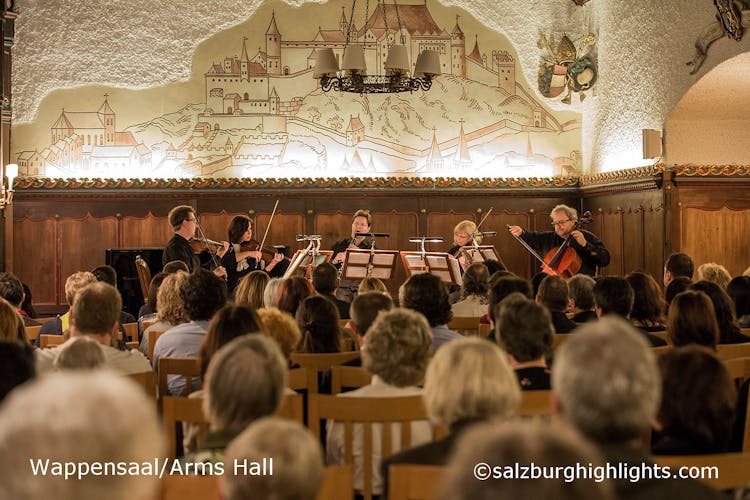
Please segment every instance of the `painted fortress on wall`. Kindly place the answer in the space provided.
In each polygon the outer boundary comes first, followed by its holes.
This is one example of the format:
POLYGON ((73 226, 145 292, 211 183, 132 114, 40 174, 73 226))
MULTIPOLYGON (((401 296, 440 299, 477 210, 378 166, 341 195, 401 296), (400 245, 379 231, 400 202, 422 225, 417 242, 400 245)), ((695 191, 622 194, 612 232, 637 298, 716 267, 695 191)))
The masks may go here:
POLYGON ((554 112, 538 101, 516 76, 516 60, 506 40, 492 31, 466 36, 458 14, 451 30, 439 26, 426 3, 380 7, 370 14, 364 27, 353 24, 342 7, 337 26, 313 29, 308 40, 291 40, 284 36, 284 25, 297 25, 304 16, 301 9, 297 20, 274 13, 262 20, 256 14, 241 27, 246 34, 264 34, 262 45, 251 51, 248 36, 227 41, 236 54, 215 54, 216 60, 193 63, 204 64, 204 102, 188 103, 171 113, 153 117, 144 105, 142 122, 118 124, 117 108, 135 105, 103 95, 92 109, 61 109, 54 123, 36 123, 38 137, 48 137, 34 148, 14 152, 22 175, 56 177, 321 177, 406 176, 517 177, 581 174, 581 143, 580 114, 554 112), (370 95, 323 93, 312 76, 317 50, 331 47, 340 59, 348 34, 365 48, 368 74, 382 73, 389 45, 404 39, 413 66, 419 52, 428 48, 439 52, 442 72, 428 92, 370 95), (499 45, 483 52, 478 37, 497 40, 499 45))

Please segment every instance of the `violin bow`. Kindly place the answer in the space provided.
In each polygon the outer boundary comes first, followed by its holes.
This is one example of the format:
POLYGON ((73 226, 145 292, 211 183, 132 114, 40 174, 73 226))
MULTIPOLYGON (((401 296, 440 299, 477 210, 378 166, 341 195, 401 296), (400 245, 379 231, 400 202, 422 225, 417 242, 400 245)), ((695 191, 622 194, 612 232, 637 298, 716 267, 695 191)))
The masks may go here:
POLYGON ((216 257, 216 254, 210 250, 210 246, 207 238, 198 220, 198 216, 194 216, 196 217, 196 224, 199 234, 211 257, 212 262, 215 268, 220 267, 220 264, 216 257))
MULTIPOLYGON (((555 275, 560 274, 549 266, 539 254, 525 241, 519 236, 513 235, 515 234, 510 233, 513 237, 529 251, 531 255, 535 257, 542 265, 542 269, 548 269, 551 273, 555 275)), ((507 225, 508 229, 511 225, 507 225)))
POLYGON ((279 199, 277 199, 270 218, 266 228, 265 231, 263 238, 261 242, 259 250, 260 250, 261 252, 264 247, 267 236, 273 220, 276 211, 279 204, 279 199))

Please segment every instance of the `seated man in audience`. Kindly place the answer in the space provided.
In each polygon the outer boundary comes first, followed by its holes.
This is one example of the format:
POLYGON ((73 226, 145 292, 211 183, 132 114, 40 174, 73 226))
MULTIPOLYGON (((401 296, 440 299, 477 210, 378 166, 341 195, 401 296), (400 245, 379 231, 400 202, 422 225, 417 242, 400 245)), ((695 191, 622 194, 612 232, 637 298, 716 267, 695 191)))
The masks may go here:
POLYGON ((35 362, 32 348, 28 344, 14 341, 0 340, 0 404, 10 392, 17 387, 32 379, 36 376, 35 362))
MULTIPOLYGON (((381 311, 386 311, 391 310, 394 306, 392 299, 388 295, 378 292, 365 292, 367 293, 358 294, 351 303, 351 320, 348 324, 357 336, 358 342, 358 348, 361 349, 364 343, 365 335, 381 311)), ((345 363, 346 366, 362 366, 361 356, 345 363)))
POLYGON ((554 275, 549 275, 542 280, 536 297, 536 301, 548 309, 550 313, 555 332, 559 334, 571 333, 578 325, 568 318, 566 314, 569 304, 569 299, 568 286, 566 282, 562 277, 554 275))
POLYGON ((490 324, 492 328, 489 335, 488 339, 494 341, 494 326, 495 318, 494 313, 499 303, 507 296, 515 292, 520 293, 529 299, 533 299, 531 282, 513 275, 507 275, 491 282, 489 290, 488 311, 487 315, 480 318, 480 323, 490 324))
POLYGON ((432 333, 432 350, 437 350, 440 346, 449 341, 462 338, 461 334, 448 328, 447 324, 452 318, 451 306, 449 302, 447 288, 440 278, 432 274, 425 273, 412 275, 399 289, 399 301, 401 306, 421 313, 428 320, 432 333))
MULTIPOLYGON (((617 317, 607 317, 583 326, 557 350, 552 376, 552 407, 554 412, 599 446, 609 464, 650 464, 644 436, 655 419, 660 403, 661 382, 655 359, 647 343, 633 326, 617 317)), ((637 483, 622 476, 614 481, 617 499, 722 499, 722 495, 697 481, 681 479, 660 479, 643 475, 637 483)))
POLYGON ((24 311, 21 308, 25 295, 22 283, 17 277, 10 273, 2 272, 0 275, 0 296, 7 301, 16 309, 23 319, 24 326, 38 326, 42 324, 33 319, 24 311))
POLYGON ((209 463, 222 462, 226 448, 233 439, 246 429, 248 425, 259 418, 273 414, 280 404, 286 385, 286 363, 277 344, 271 339, 262 335, 244 335, 231 341, 214 354, 208 366, 204 387, 203 411, 209 422, 209 431, 201 443, 199 450, 184 457, 184 462, 209 463))
MULTIPOLYGON (((97 279, 98 281, 107 283, 116 288, 117 288, 117 275, 116 270, 112 267, 107 265, 103 265, 95 268, 91 271, 97 279)), ((137 320, 133 315, 125 311, 121 311, 119 320, 120 324, 135 323, 137 320)))
POLYGON ((577 274, 569 279, 567 283, 570 298, 569 309, 573 315, 571 319, 576 323, 583 323, 598 319, 594 308, 593 288, 595 284, 595 280, 590 276, 582 274, 577 274))
MULTIPOLYGON (((209 322, 215 313, 226 304, 228 295, 226 284, 221 278, 210 272, 198 267, 187 279, 179 292, 184 304, 184 308, 190 321, 175 326, 165 331, 157 340, 154 347, 153 364, 154 370, 158 370, 158 360, 162 357, 198 357, 202 343, 207 332, 209 322)), ((185 378, 171 374, 168 378, 168 390, 171 395, 182 395, 186 387, 185 378)))
POLYGON ((665 288, 676 278, 681 277, 685 277, 692 280, 694 269, 694 264, 690 256, 684 253, 673 253, 668 258, 665 264, 664 269, 663 283, 665 288))
POLYGON ((103 282, 97 282, 84 287, 78 291, 73 299, 73 304, 70 310, 70 339, 61 345, 47 349, 35 350, 37 370, 41 373, 52 370, 56 359, 78 336, 87 336, 99 343, 104 351, 105 362, 104 366, 122 374, 140 373, 149 371, 151 367, 147 359, 137 350, 119 350, 111 346, 113 338, 117 333, 119 324, 118 320, 122 305, 121 296, 115 288, 103 282))
POLYGON ((75 500, 92 499, 129 500, 158 498, 158 475, 145 468, 127 473, 93 473, 93 467, 109 464, 152 464, 163 452, 163 439, 153 399, 149 399, 140 387, 124 377, 104 371, 94 373, 66 372, 52 374, 15 390, 0 409, 0 468, 4 477, 0 483, 0 498, 18 500, 75 500), (64 471, 75 466, 72 477, 52 473, 55 462, 62 465, 64 471))
POLYGON ((315 267, 312 277, 312 283, 314 288, 317 293, 329 299, 338 308, 340 319, 350 319, 350 303, 338 299, 334 294, 338 285, 338 271, 334 265, 328 262, 324 262, 315 267))
MULTIPOLYGON (((71 275, 66 279, 65 286, 65 296, 67 305, 72 305, 76 292, 87 285, 98 282, 96 278, 92 273, 85 271, 81 271, 71 275)), ((35 346, 40 347, 40 338, 42 334, 52 334, 61 335, 68 330, 70 325, 69 320, 70 310, 64 314, 57 317, 43 324, 35 341, 35 346)))
POLYGON ((596 467, 604 465, 600 452, 570 427, 558 422, 550 426, 520 422, 513 422, 500 425, 484 424, 470 429, 458 443, 457 450, 450 461, 441 491, 443 500, 505 499, 610 500, 614 498, 609 483, 591 478, 575 478, 570 474, 570 481, 562 474, 557 478, 550 478, 549 474, 537 479, 509 478, 495 479, 491 475, 479 476, 485 469, 476 468, 479 463, 513 467, 515 463, 526 466, 533 464, 546 471, 574 471, 576 467, 592 465, 596 467))
MULTIPOLYGON (((627 321, 633 305, 634 299, 634 293, 632 288, 624 277, 611 277, 603 277, 597 280, 593 289, 595 308, 598 317, 609 315, 617 316, 627 321)), ((649 342, 653 346, 662 346, 667 345, 666 341, 654 335, 639 329, 637 331, 641 333, 649 342)))
POLYGON ((541 305, 525 297, 521 293, 515 292, 507 297, 496 307, 495 336, 497 342, 507 353, 511 366, 514 370, 522 390, 550 390, 550 372, 547 366, 546 357, 552 352, 553 328, 549 312, 541 305))
MULTIPOLYGON (((380 314, 367 333, 362 350, 363 367, 373 374, 371 384, 353 391, 339 394, 339 398, 358 398, 419 396, 424 392, 418 386, 423 380, 432 342, 432 336, 429 325, 423 315, 407 309, 397 308, 380 314)), ((329 420, 327 424, 326 464, 343 464, 345 458, 344 425, 329 420)), ((361 493, 364 489, 364 477, 363 472, 364 456, 363 430, 361 425, 354 425, 353 455, 355 476, 354 481, 355 490, 361 493)), ((377 495, 382 494, 382 481, 379 470, 382 453, 381 427, 372 428, 372 492, 377 495)), ((432 440, 432 428, 427 420, 411 423, 411 445, 415 446, 432 440)), ((395 445, 391 452, 400 451, 400 424, 392 427, 395 445)), ((447 291, 444 297, 447 303, 447 291)))
POLYGON ((324 473, 321 446, 308 430, 299 423, 277 417, 267 417, 254 422, 231 443, 227 450, 226 464, 265 463, 273 461, 273 474, 245 474, 244 470, 225 472, 220 481, 221 499, 226 500, 252 500, 256 499, 293 500, 314 500, 322 482, 324 473))
POLYGON ((80 336, 71 339, 66 344, 65 349, 61 349, 53 364, 54 369, 59 371, 64 370, 91 370, 105 366, 106 360, 102 346, 95 340, 87 336, 80 336))

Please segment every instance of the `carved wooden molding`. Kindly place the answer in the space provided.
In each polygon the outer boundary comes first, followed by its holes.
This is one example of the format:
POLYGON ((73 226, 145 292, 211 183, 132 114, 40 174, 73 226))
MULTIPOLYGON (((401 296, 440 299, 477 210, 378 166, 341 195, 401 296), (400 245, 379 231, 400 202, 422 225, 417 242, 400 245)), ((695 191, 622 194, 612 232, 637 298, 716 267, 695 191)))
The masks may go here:
POLYGON ((745 177, 750 176, 750 165, 681 165, 673 167, 676 176, 693 177, 745 177))

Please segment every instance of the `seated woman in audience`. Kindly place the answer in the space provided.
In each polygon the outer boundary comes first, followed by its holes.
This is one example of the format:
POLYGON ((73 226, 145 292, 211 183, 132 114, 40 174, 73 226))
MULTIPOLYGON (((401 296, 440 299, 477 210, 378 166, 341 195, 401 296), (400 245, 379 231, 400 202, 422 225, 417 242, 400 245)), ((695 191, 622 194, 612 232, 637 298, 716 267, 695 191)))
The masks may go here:
POLYGON ((453 317, 480 317, 487 312, 489 272, 485 264, 480 262, 469 265, 462 278, 462 283, 460 293, 460 300, 452 305, 453 317))
POLYGON ((186 323, 189 319, 184 307, 184 302, 180 294, 180 288, 182 288, 187 280, 188 273, 184 271, 178 271, 165 277, 157 293, 157 322, 147 328, 144 332, 139 346, 139 350, 146 355, 148 355, 150 331, 165 331, 179 324, 186 323))
POLYGON ((383 293, 390 296, 390 295, 383 281, 378 278, 374 277, 367 277, 362 280, 358 286, 358 295, 373 291, 383 293))
MULTIPOLYGON (((368 331, 362 349, 363 367, 373 375, 371 384, 352 391, 339 394, 338 398, 422 396, 423 391, 418 386, 423 380, 432 342, 430 326, 421 314, 407 309, 397 308, 380 314, 368 331)), ((329 420, 327 424, 326 461, 329 465, 342 464, 345 458, 344 425, 329 420)), ((363 457, 364 447, 362 426, 354 424, 353 450, 354 476, 355 491, 361 494, 364 490, 363 457)), ((378 426, 372 429, 372 493, 378 496, 383 491, 379 465, 382 457, 381 438, 382 429, 378 426)), ((428 421, 411 422, 411 444, 415 446, 432 440, 432 429, 428 421)), ((392 427, 394 443, 392 452, 400 451, 400 424, 392 427)))
POLYGON ((263 271, 256 270, 243 277, 234 291, 234 295, 235 303, 247 305, 254 309, 259 309, 264 307, 264 291, 270 279, 267 273, 263 271))
POLYGON ((625 276, 626 281, 630 284, 634 292, 634 303, 629 317, 634 326, 640 329, 648 332, 661 331, 665 330, 665 320, 666 302, 662 294, 659 286, 655 279, 647 273, 637 271, 632 272, 625 276))
POLYGON ((388 466, 402 464, 445 465, 464 431, 479 422, 508 420, 515 412, 520 402, 521 395, 515 376, 506 359, 505 353, 498 347, 478 338, 466 338, 448 344, 437 352, 428 366, 425 378, 424 401, 431 423, 448 427, 450 432, 445 438, 399 452, 383 459, 381 469, 384 491, 388 491, 388 466))
POLYGON ((738 276, 731 280, 727 287, 727 292, 733 302, 736 317, 738 325, 742 328, 750 328, 750 277, 746 276, 738 276))
POLYGON ((700 265, 696 271, 696 281, 705 280, 716 284, 721 287, 721 289, 725 290, 731 278, 731 276, 725 267, 719 264, 711 262, 700 265))
POLYGON ((706 349, 698 346, 686 346, 667 351, 657 358, 662 378, 662 399, 657 418, 659 429, 652 438, 652 452, 656 454, 677 455, 719 453, 728 452, 735 414, 736 392, 734 385, 724 364, 712 353, 706 349))
POLYGON ((213 355, 222 347, 235 338, 248 334, 264 333, 264 326, 255 310, 245 305, 229 304, 219 310, 213 317, 209 324, 207 332, 200 350, 201 370, 201 376, 205 375, 209 363, 213 355))
POLYGON ((712 302, 704 292, 688 290, 677 295, 673 301, 668 314, 666 331, 671 343, 676 347, 694 344, 705 346, 715 351, 719 336, 719 329, 712 302))
POLYGON ((301 333, 296 321, 291 315, 276 308, 264 308, 257 311, 259 317, 264 326, 263 333, 274 340, 280 348, 284 357, 287 362, 287 366, 291 367, 290 357, 299 344, 301 337, 301 333))
POLYGON ((693 282, 689 277, 679 276, 681 277, 674 278, 667 286, 664 293, 666 305, 665 314, 668 314, 670 306, 675 296, 689 289, 693 282))
POLYGON ((309 280, 301 277, 290 277, 282 281, 278 289, 275 302, 275 306, 281 310, 287 312, 293 316, 296 316, 297 309, 304 299, 315 294, 315 290, 309 280))
POLYGON ((334 304, 325 297, 318 295, 312 295, 303 300, 297 311, 296 320, 302 336, 297 351, 303 353, 329 353, 342 352, 342 336, 340 327, 338 310, 334 304))
POLYGON ((276 307, 276 298, 283 279, 279 278, 270 278, 270 279, 265 286, 263 294, 263 303, 265 308, 271 308, 276 307))
POLYGON ((23 321, 21 317, 13 306, 3 298, 0 298, 0 341, 18 341, 24 344, 28 344, 28 342, 23 321))
POLYGON ((162 272, 158 272, 151 280, 148 290, 148 295, 146 299, 146 303, 140 308, 138 315, 138 327, 140 335, 142 336, 144 328, 143 327, 144 322, 148 322, 153 323, 158 321, 157 312, 157 300, 158 290, 164 279, 169 274, 162 272))
POLYGON ((65 346, 54 360, 53 365, 56 370, 92 370, 103 366, 106 361, 104 352, 100 344, 91 338, 86 336, 80 336, 66 343, 65 346))
POLYGON ((719 344, 730 344, 750 342, 750 338, 740 332, 740 328, 736 319, 733 305, 731 299, 724 289, 715 283, 704 280, 691 284, 691 290, 701 291, 707 295, 713 304, 717 322, 719 327, 719 344))
MULTIPOLYGON (((97 282, 97 278, 93 273, 86 271, 80 271, 71 275, 66 279, 65 286, 65 295, 66 303, 71 306, 76 293, 87 285, 97 282)), ((36 347, 40 345, 41 334, 50 334, 61 335, 69 329, 70 323, 70 313, 69 311, 43 324, 37 337, 35 343, 36 347)))

